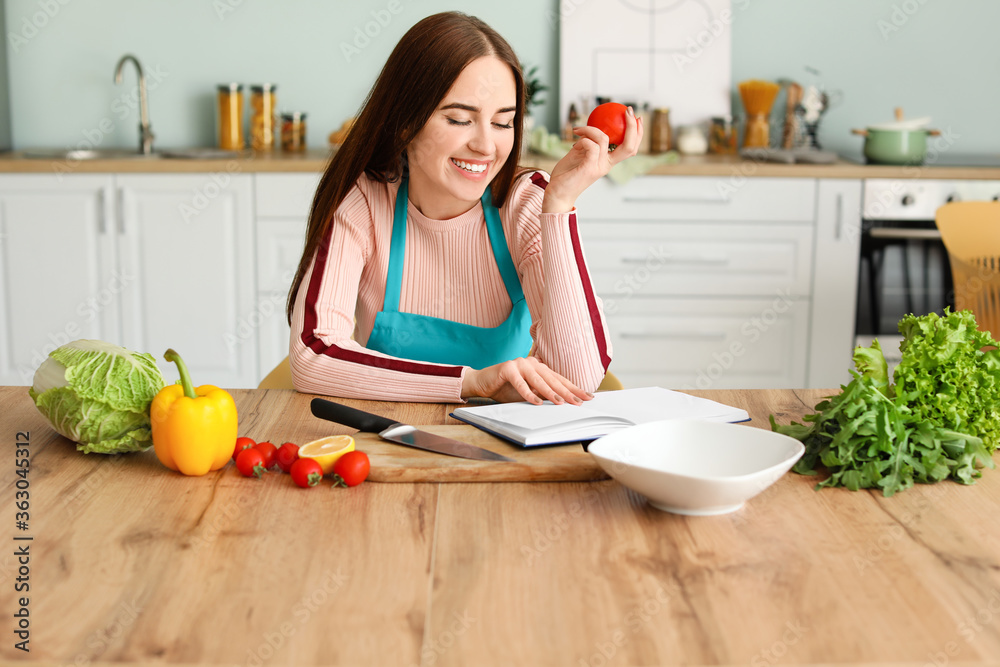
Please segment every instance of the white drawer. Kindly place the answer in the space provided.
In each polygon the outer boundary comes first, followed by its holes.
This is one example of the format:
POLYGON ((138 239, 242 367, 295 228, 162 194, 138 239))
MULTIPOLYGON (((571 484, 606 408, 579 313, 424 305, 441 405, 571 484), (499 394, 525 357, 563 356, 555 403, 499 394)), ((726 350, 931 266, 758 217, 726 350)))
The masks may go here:
POLYGON ((677 389, 780 388, 803 387, 806 379, 807 344, 810 302, 776 295, 766 299, 729 300, 715 299, 632 299, 615 315, 607 315, 613 346, 613 357, 610 368, 627 387, 655 385, 677 389))
POLYGON ((299 219, 269 219, 257 221, 257 259, 258 293, 267 292, 288 292, 303 251, 306 223, 299 219))
POLYGON ((274 216, 296 217, 307 220, 315 192, 322 174, 318 173, 258 173, 256 177, 255 189, 257 215, 265 217, 274 216))
POLYGON ((681 224, 673 223, 581 223, 580 230, 588 265, 596 290, 605 299, 619 301, 637 296, 688 295, 745 296, 770 295, 780 290, 807 297, 811 289, 813 227, 804 225, 741 225, 718 223, 681 224))
POLYGON ((800 178, 747 178, 737 173, 734 177, 661 176, 638 176, 622 186, 604 178, 590 186, 577 200, 581 220, 624 220, 771 222, 811 222, 815 219, 816 197, 816 180, 800 178))

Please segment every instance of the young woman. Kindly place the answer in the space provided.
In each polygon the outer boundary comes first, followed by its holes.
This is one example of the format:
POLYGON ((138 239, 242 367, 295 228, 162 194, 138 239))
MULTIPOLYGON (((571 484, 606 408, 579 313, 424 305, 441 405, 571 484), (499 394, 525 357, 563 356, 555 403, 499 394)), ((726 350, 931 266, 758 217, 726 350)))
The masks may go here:
POLYGON ((379 400, 457 402, 476 395, 500 400, 581 404, 600 383, 610 361, 611 349, 599 298, 594 294, 578 235, 575 201, 581 193, 617 163, 637 153, 643 129, 630 108, 624 143, 609 153, 607 135, 591 127, 576 128, 579 141, 548 175, 518 169, 526 91, 518 59, 506 41, 481 20, 454 11, 426 17, 410 29, 393 50, 347 137, 320 181, 310 215, 304 251, 289 294, 290 362, 295 387, 303 392, 379 400))

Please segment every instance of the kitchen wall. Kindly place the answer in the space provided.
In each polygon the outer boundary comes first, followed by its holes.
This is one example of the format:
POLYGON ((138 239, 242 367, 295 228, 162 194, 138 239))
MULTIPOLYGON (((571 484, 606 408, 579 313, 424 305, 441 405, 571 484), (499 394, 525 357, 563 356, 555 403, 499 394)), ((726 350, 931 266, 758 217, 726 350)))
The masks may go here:
MULTIPOLYGON (((123 53, 135 53, 147 71, 152 124, 158 147, 211 145, 215 142, 214 89, 220 81, 277 82, 278 108, 308 112, 310 146, 324 146, 328 134, 355 112, 396 41, 416 20, 438 11, 457 9, 478 15, 508 37, 524 63, 538 64, 546 82, 558 89, 558 15, 587 0, 509 0, 498 4, 440 0, 141 0, 5 0, 6 65, 0 76, 9 76, 10 120, 13 148, 68 146, 83 142, 120 147, 138 146, 135 72, 129 71, 122 86, 113 85, 114 66, 123 53)), ((841 102, 829 112, 820 133, 825 148, 860 154, 861 139, 848 130, 891 119, 893 107, 902 105, 910 116, 932 115, 936 127, 950 131, 956 153, 1000 152, 995 113, 1000 104, 1000 89, 993 85, 1000 65, 1000 45, 993 34, 1000 21, 1000 4, 991 0, 732 0, 733 80, 785 77, 843 92, 841 102)), ((543 106, 535 115, 552 130, 560 126, 555 103, 543 106)))

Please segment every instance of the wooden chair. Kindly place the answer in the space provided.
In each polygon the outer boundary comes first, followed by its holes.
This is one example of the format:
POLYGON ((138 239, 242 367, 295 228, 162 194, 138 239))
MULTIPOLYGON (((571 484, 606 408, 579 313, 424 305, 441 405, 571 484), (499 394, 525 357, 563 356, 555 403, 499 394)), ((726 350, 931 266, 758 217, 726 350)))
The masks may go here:
POLYGON ((1000 202, 986 201, 965 201, 946 204, 937 210, 936 223, 948 254, 953 278, 956 310, 972 310, 980 330, 990 332, 995 339, 1000 332, 1000 202))
MULTIPOLYGON (((287 357, 282 361, 267 375, 263 379, 257 387, 263 389, 294 389, 292 381, 289 361, 287 357)), ((598 389, 598 391, 618 390, 623 389, 622 383, 609 370, 598 389)))

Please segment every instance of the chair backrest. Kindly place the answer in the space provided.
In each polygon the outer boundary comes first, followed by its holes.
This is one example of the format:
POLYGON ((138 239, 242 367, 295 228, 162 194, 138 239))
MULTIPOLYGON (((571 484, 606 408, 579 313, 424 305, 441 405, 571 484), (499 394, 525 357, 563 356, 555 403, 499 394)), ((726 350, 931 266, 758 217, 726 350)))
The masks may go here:
POLYGON ((990 331, 995 339, 1000 333, 1000 202, 984 201, 967 201, 946 204, 937 210, 936 223, 949 256, 954 284, 956 310, 972 310, 981 331, 990 331))

